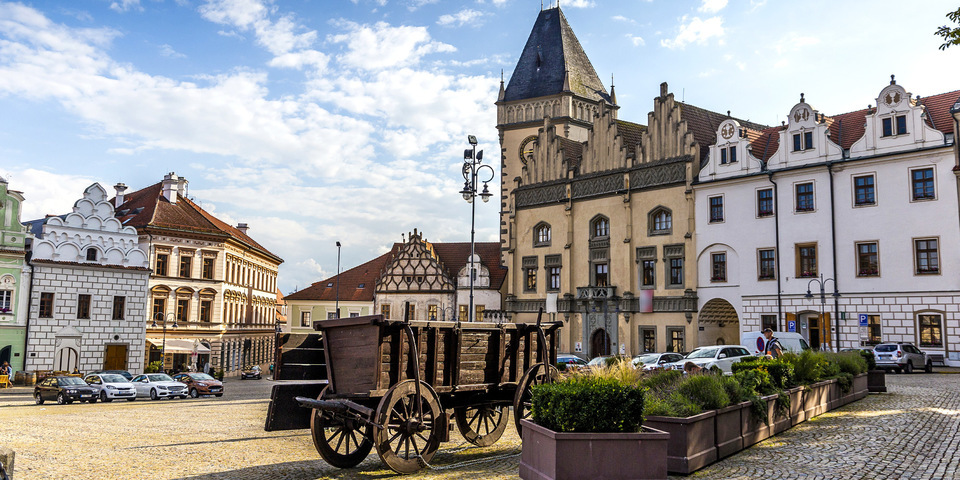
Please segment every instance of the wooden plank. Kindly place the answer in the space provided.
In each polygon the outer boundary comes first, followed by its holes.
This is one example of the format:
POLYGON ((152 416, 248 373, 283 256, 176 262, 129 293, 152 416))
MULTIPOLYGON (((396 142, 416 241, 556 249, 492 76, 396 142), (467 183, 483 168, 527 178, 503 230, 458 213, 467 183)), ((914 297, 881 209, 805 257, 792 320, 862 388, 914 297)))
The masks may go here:
POLYGON ((325 364, 285 364, 282 369, 276 371, 275 380, 327 380, 327 369, 325 364))
POLYGON ((311 398, 317 398, 327 383, 284 383, 273 385, 272 391, 265 424, 265 431, 277 431, 309 428, 311 409, 301 408, 293 398, 300 396, 311 398))
POLYGON ((324 354, 324 348, 299 348, 291 350, 279 350, 276 363, 283 365, 288 363, 307 364, 326 364, 324 354))

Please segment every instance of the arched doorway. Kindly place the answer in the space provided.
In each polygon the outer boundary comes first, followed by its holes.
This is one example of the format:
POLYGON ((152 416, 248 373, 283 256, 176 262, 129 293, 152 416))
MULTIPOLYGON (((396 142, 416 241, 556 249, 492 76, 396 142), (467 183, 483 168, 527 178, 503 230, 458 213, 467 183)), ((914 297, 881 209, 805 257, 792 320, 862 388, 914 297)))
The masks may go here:
POLYGON ((740 333, 738 314, 734 306, 723 298, 713 298, 706 302, 701 308, 698 314, 699 332, 698 345, 712 345, 735 344, 739 343, 740 333))
POLYGON ((594 331, 594 332, 591 338, 591 354, 593 357, 605 355, 610 355, 610 338, 605 329, 601 328, 594 331))
POLYGON ((62 348, 56 352, 54 370, 61 371, 71 372, 77 369, 79 356, 76 349, 67 347, 68 348, 62 348))
POLYGON ((8 345, 0 349, 0 365, 6 362, 10 362, 11 358, 11 353, 12 347, 8 345))

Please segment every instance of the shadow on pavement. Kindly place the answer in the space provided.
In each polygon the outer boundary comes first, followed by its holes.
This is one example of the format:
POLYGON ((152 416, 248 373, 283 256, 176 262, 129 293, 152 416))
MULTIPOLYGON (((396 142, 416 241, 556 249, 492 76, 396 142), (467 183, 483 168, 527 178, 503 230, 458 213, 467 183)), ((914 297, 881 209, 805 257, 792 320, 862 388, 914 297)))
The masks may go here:
MULTIPOLYGON (((288 462, 243 468, 234 470, 184 477, 179 477, 174 480, 216 480, 261 479, 310 480, 332 478, 342 478, 344 471, 336 469, 330 472, 331 467, 320 459, 291 462, 288 462)), ((392 478, 398 475, 390 470, 383 471, 383 467, 371 465, 350 469, 351 473, 362 473, 364 479, 392 478)))

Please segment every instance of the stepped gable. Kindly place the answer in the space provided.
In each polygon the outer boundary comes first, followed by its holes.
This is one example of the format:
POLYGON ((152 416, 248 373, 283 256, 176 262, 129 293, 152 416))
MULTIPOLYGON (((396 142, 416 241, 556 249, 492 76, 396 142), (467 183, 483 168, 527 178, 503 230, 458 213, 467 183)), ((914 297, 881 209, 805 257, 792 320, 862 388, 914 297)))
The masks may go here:
POLYGON ((567 91, 594 101, 602 100, 614 104, 589 60, 576 36, 559 7, 555 7, 541 11, 535 23, 506 89, 502 100, 506 102, 554 95, 567 91))
POLYGON ((286 301, 295 300, 318 301, 335 301, 337 297, 337 281, 339 276, 339 299, 343 301, 373 301, 376 288, 376 283, 381 271, 389 264, 395 254, 399 251, 401 243, 395 243, 390 251, 376 258, 358 266, 342 272, 338 276, 334 276, 315 283, 308 287, 284 297, 286 301))

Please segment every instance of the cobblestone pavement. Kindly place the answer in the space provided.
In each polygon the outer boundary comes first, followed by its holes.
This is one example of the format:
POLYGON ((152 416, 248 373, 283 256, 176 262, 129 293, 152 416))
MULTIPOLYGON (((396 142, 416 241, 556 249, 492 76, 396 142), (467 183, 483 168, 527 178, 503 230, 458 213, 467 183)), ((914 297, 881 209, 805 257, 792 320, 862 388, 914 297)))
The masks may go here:
MULTIPOLYGON (((28 388, 0 390, 0 443, 17 451, 16 480, 67 478, 96 479, 198 479, 202 480, 251 479, 374 479, 394 476, 373 452, 357 469, 341 470, 331 467, 318 457, 307 431, 264 432, 263 425, 271 381, 228 381, 224 398, 124 402, 34 406, 28 388)), ((863 478, 960 478, 960 374, 887 375, 889 393, 872 396, 807 422, 687 477, 692 479, 863 478)), ((501 440, 490 448, 469 447, 455 432, 434 458, 433 467, 412 478, 447 479, 517 479, 520 442, 511 424, 501 440)))

